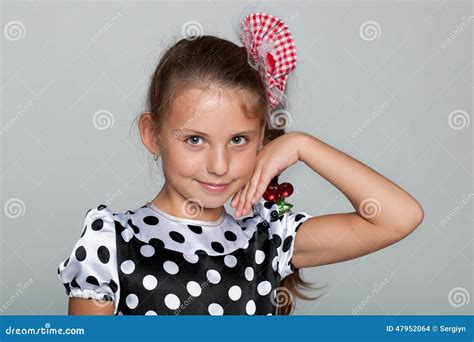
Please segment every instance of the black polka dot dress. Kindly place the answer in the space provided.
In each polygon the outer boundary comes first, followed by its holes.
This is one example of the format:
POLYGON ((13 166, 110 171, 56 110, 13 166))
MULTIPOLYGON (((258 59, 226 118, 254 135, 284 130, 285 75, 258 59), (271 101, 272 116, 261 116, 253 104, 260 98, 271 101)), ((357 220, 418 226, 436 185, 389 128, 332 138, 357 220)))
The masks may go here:
POLYGON ((159 209, 150 202, 136 209, 121 213, 114 213, 104 204, 87 212, 82 233, 70 256, 60 264, 57 271, 69 297, 114 301, 114 315, 276 315, 276 291, 282 279, 296 271, 292 261, 295 237, 300 225, 311 216, 303 212, 287 212, 282 217, 278 215, 276 204, 261 199, 253 207, 253 216, 237 220, 225 211, 217 221, 208 222, 174 217, 159 209))

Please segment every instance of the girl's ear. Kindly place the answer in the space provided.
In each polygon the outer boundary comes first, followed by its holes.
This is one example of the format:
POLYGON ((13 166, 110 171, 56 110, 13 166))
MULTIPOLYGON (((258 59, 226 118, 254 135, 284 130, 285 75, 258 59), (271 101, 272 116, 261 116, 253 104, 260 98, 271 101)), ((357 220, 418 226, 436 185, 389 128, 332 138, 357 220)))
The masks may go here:
POLYGON ((152 120, 151 113, 147 112, 143 112, 140 117, 139 122, 139 128, 142 142, 149 152, 158 156, 160 153, 159 147, 157 143, 156 130, 152 120))

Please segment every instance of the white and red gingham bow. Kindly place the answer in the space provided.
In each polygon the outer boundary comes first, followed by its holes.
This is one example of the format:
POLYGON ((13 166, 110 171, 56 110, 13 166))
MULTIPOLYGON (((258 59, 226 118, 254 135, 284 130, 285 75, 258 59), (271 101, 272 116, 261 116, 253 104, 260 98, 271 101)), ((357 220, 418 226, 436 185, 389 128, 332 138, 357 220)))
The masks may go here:
POLYGON ((254 69, 258 70, 265 83, 271 109, 274 109, 280 102, 284 93, 288 74, 296 67, 296 51, 294 42, 287 25, 283 23, 280 19, 268 14, 262 13, 252 13, 244 18, 240 26, 240 38, 243 43, 248 55, 248 62, 254 69))

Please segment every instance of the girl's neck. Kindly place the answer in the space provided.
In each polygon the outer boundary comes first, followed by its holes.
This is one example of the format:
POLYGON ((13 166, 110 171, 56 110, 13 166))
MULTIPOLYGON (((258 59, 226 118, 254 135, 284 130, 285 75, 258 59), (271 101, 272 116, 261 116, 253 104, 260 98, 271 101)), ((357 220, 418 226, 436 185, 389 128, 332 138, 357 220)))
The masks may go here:
POLYGON ((172 188, 165 184, 158 194, 151 202, 154 205, 164 212, 175 217, 200 221, 206 221, 211 222, 219 220, 225 211, 224 206, 216 208, 205 208, 200 206, 199 203, 190 201, 178 193, 172 188))

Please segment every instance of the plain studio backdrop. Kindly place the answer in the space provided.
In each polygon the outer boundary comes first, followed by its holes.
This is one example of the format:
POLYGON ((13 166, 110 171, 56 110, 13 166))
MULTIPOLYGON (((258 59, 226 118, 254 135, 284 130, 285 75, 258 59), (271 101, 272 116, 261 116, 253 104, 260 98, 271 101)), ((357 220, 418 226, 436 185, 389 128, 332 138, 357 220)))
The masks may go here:
MULTIPOLYGON (((314 301, 297 300, 295 315, 472 314, 473 249, 472 230, 472 45, 473 11, 471 2, 431 1, 312 2, 300 1, 263 3, 211 1, 179 2, 124 1, 120 2, 41 1, 25 2, 2 1, 2 16, 1 187, 1 313, 11 315, 66 314, 68 297, 57 276, 57 267, 70 253, 82 231, 86 210, 105 203, 115 212, 137 208, 155 196, 163 183, 162 172, 142 145, 136 129, 129 131, 133 120, 145 107, 145 98, 150 77, 163 50, 184 35, 195 33, 214 34, 240 44, 236 29, 243 12, 259 6, 287 22, 295 40, 298 57, 297 69, 290 77, 288 89, 293 120, 288 130, 305 131, 377 170, 414 196, 424 208, 425 218, 421 226, 405 239, 385 249, 353 260, 302 270, 303 278, 326 288, 309 294, 323 296, 314 301)), ((300 161, 284 172, 280 180, 291 182, 297 190, 289 199, 296 209, 315 215, 354 211, 342 193, 300 161)), ((235 213, 226 203, 228 213, 235 213)))

